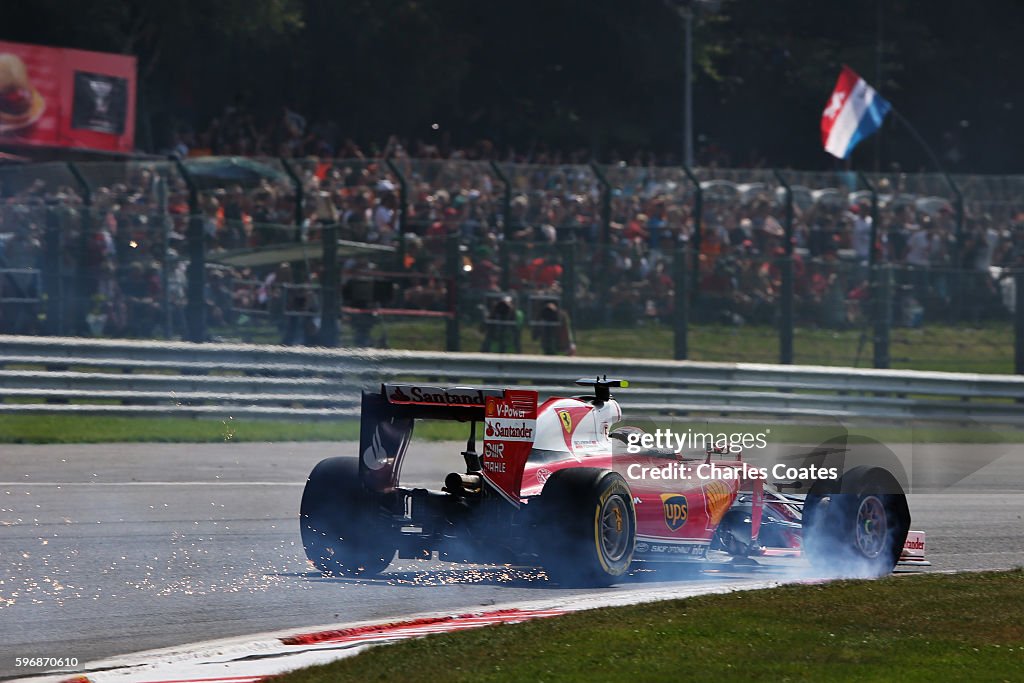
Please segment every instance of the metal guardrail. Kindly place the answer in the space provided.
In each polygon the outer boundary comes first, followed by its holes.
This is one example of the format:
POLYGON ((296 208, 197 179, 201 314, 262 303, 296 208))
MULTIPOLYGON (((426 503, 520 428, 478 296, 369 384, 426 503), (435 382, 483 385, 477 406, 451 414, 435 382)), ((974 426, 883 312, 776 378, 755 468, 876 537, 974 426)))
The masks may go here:
POLYGON ((357 415, 360 390, 387 381, 413 381, 440 386, 467 384, 534 386, 546 395, 571 393, 574 379, 606 374, 629 379, 632 387, 622 392, 625 406, 633 416, 650 413, 769 418, 829 417, 900 421, 924 420, 959 422, 973 421, 1024 426, 1024 377, 959 373, 860 369, 832 367, 489 354, 396 351, 167 342, 0 336, 0 412, 72 412, 81 414, 211 416, 315 419, 357 415))

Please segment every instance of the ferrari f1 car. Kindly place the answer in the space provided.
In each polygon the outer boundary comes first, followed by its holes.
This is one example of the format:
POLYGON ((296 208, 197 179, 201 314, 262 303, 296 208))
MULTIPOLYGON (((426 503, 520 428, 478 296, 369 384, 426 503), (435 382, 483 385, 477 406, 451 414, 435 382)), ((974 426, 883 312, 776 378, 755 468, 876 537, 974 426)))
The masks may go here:
POLYGON ((880 467, 855 467, 832 479, 817 479, 805 495, 788 494, 760 478, 751 479, 741 455, 709 450, 692 458, 668 449, 622 447, 645 442, 637 427, 619 427, 623 412, 609 390, 626 385, 623 381, 596 378, 576 382, 592 389, 589 395, 549 399, 539 404, 536 390, 382 384, 379 391, 363 391, 359 456, 323 459, 310 474, 301 500, 300 529, 306 556, 322 573, 368 577, 386 570, 394 557, 453 561, 541 566, 561 584, 596 585, 613 583, 638 562, 705 561, 713 555, 746 562, 770 555, 806 556, 813 567, 853 566, 857 575, 886 575, 902 558, 923 562, 923 533, 909 531, 910 515, 904 490, 890 471, 880 467), (402 486, 400 476, 417 419, 459 420, 469 424, 469 436, 463 456, 466 470, 448 474, 439 490, 402 486), (670 480, 635 476, 668 467, 678 475, 670 480), (482 450, 476 448, 477 426, 483 427, 482 450), (687 476, 703 468, 705 476, 687 476))

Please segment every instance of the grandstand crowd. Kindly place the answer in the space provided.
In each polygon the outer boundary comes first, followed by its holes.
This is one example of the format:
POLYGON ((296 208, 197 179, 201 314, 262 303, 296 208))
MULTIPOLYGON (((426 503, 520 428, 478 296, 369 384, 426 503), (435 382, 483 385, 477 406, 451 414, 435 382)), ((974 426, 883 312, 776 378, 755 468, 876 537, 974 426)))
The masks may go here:
MULTIPOLYGON (((200 185, 198 207, 209 262, 205 296, 210 327, 227 337, 248 325, 269 324, 285 343, 312 343, 317 335, 319 250, 277 259, 275 251, 292 244, 317 245, 325 225, 337 225, 340 239, 361 243, 401 247, 395 256, 348 255, 342 264, 342 288, 369 271, 401 272, 392 299, 367 301, 365 305, 410 310, 446 311, 453 279, 445 240, 460 241, 461 314, 485 321, 500 302, 528 312, 530 295, 561 301, 566 273, 575 274, 574 325, 668 322, 676 308, 673 258, 694 241, 694 187, 681 170, 640 158, 594 168, 579 154, 498 154, 488 141, 464 150, 392 139, 370 153, 286 109, 272 127, 258 130, 244 114, 227 113, 197 139, 179 138, 176 153, 279 154, 288 159, 301 184, 303 201, 298 212, 293 179, 276 159, 257 160, 239 177, 211 175, 200 185), (603 243, 604 201, 608 199, 609 240, 603 243), (268 259, 237 257, 265 251, 268 259)), ((0 331, 7 333, 53 332, 57 314, 61 332, 136 337, 183 336, 187 281, 188 186, 172 162, 80 163, 91 189, 88 203, 79 183, 58 165, 10 165, 0 168, 0 331)), ((1005 270, 1023 265, 1024 198, 972 176, 964 184, 964 240, 957 254, 955 206, 913 175, 876 176, 880 201, 876 241, 872 243, 870 195, 842 174, 793 174, 795 306, 799 323, 835 328, 861 324, 868 314, 868 258, 895 266, 894 305, 898 323, 911 324, 949 317, 957 291, 967 320, 1004 315, 1014 299, 1005 270)), ((772 323, 778 316, 785 221, 784 193, 772 174, 758 169, 729 170, 712 165, 697 170, 703 190, 696 317, 723 324, 772 323)))

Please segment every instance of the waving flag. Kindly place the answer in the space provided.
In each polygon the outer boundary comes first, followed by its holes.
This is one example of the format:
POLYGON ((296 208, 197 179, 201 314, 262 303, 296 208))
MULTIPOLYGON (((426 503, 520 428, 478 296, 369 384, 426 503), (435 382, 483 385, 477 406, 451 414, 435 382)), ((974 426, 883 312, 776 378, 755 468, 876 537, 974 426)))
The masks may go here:
POLYGON ((841 159, 847 158, 857 144, 880 128, 885 117, 891 108, 890 103, 883 98, 858 75, 851 69, 844 65, 830 99, 823 113, 821 125, 823 145, 826 151, 841 159))

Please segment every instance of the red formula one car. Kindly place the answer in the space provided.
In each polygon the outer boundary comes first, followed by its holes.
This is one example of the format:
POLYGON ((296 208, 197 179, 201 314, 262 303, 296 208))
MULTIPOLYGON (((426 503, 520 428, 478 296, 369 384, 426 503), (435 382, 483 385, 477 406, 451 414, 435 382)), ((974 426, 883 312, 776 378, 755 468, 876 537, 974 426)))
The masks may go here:
POLYGON ((735 453, 713 448, 691 459, 672 449, 651 447, 649 435, 636 427, 619 427, 622 410, 609 391, 626 384, 620 380, 586 379, 576 383, 592 388, 589 395, 539 401, 537 392, 523 389, 447 388, 392 384, 362 395, 360 456, 323 459, 311 472, 301 501, 300 528, 306 555, 314 565, 327 574, 374 575, 386 569, 394 557, 455 561, 542 566, 559 584, 611 584, 640 562, 706 561, 711 556, 751 559, 771 555, 807 556, 813 566, 835 567, 845 575, 877 576, 891 572, 900 559, 923 562, 923 533, 910 531, 910 515, 902 486, 887 469, 859 466, 815 481, 806 495, 785 494, 735 453), (440 490, 403 487, 399 478, 417 419, 458 420, 469 424, 464 471, 448 474, 440 490), (483 426, 482 451, 476 452, 477 426, 483 426))

